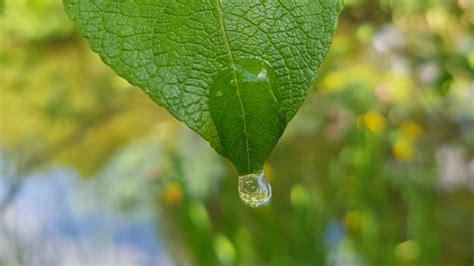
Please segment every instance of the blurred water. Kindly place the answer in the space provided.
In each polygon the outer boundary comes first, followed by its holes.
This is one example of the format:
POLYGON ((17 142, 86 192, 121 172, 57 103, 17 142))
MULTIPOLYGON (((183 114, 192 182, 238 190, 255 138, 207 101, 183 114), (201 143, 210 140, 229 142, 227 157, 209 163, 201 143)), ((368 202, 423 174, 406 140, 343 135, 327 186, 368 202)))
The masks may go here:
MULTIPOLYGON (((121 213, 113 207, 93 204, 100 189, 94 189, 93 181, 80 180, 75 172, 64 169, 54 169, 47 172, 25 178, 19 191, 14 200, 6 209, 0 222, 0 261, 4 261, 8 265, 173 265, 169 255, 164 246, 156 226, 152 210, 148 216, 141 215, 137 216, 121 213)), ((4 198, 7 188, 6 181, 0 177, 0 199, 4 198)))

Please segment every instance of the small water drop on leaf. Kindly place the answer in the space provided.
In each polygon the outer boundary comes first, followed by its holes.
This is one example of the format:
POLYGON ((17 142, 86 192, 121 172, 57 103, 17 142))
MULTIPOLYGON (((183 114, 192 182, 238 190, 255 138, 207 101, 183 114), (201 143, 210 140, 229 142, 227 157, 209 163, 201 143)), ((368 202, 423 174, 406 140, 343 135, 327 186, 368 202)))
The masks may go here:
POLYGON ((247 205, 251 207, 257 208, 265 205, 269 203, 272 195, 270 182, 265 178, 263 170, 252 174, 243 175, 239 176, 238 184, 238 188, 239 194, 243 202, 247 205))
POLYGON ((262 80, 266 80, 267 78, 267 73, 266 69, 262 69, 260 73, 258 75, 258 79, 262 80))

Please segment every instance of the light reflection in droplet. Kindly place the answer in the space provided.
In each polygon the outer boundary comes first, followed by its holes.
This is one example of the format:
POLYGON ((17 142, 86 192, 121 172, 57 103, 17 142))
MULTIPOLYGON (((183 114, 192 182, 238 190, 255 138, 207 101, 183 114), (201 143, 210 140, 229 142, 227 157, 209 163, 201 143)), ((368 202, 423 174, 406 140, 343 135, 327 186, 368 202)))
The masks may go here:
POLYGON ((272 195, 271 186, 267 179, 265 179, 263 170, 256 173, 239 176, 238 184, 238 188, 239 194, 241 198, 245 204, 251 207, 257 208, 265 205, 269 203, 272 195))

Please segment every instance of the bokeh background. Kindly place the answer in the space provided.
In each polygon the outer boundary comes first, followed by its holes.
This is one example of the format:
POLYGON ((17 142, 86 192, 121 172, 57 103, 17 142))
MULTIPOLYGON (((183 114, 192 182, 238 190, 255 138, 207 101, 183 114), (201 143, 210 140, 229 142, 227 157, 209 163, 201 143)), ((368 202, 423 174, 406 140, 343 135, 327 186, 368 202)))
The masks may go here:
POLYGON ((59 0, 0 0, 0 265, 374 265, 474 265, 474 0, 347 0, 328 56, 301 110, 288 127, 264 168, 273 186, 272 204, 260 209, 252 209, 243 205, 237 193, 237 173, 198 136, 155 104, 143 93, 113 73, 75 32, 59 0))

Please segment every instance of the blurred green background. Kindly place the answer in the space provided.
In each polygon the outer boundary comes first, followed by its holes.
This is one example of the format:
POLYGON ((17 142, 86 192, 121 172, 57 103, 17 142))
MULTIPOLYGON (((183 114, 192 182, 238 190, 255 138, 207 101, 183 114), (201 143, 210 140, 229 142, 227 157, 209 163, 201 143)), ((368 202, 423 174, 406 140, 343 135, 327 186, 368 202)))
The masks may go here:
POLYGON ((171 117, 163 108, 158 107, 143 93, 113 73, 74 31, 59 0, 0 0, 0 265, 378 265, 474 265, 474 1, 467 0, 347 0, 328 56, 301 110, 288 127, 264 168, 273 186, 272 204, 260 209, 252 209, 242 204, 237 191, 237 175, 234 169, 211 149, 201 138, 171 117))

